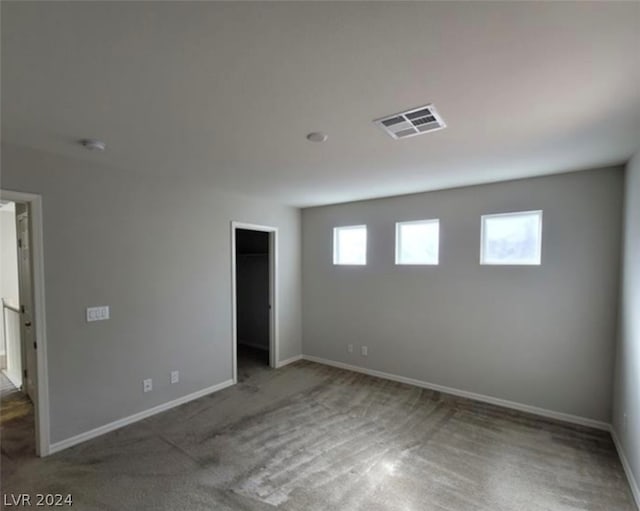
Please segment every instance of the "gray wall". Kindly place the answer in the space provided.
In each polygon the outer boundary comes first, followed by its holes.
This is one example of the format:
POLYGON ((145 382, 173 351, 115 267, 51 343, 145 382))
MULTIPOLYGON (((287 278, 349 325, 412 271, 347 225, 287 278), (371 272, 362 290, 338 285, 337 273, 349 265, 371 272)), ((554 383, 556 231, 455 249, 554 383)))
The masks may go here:
MULTIPOLYGON (((298 210, 193 184, 144 177, 91 163, 3 145, 1 188, 43 194, 45 272, 51 416, 51 439, 55 442, 231 378, 231 290, 230 224, 232 220, 277 226, 279 230, 280 283, 279 298, 280 358, 284 359, 300 354, 300 214, 298 210), (110 304, 111 320, 86 324, 85 307, 110 304), (146 395, 142 391, 143 378, 154 378, 154 390, 146 395), (181 383, 170 385, 170 370, 180 370, 181 383)), ((100 154, 85 155, 98 162, 100 154)))
POLYGON ((616 366, 616 381, 615 385, 613 426, 633 473, 637 487, 640 487, 640 150, 627 166, 625 189, 625 211, 622 278, 620 316, 620 325, 616 366))
POLYGON ((303 210, 303 353, 556 411, 608 422, 611 417, 611 400, 616 324, 623 173, 621 167, 323 207, 303 210), (533 209, 544 209, 543 266, 530 267, 479 266, 480 218, 482 214, 533 209), (441 218, 440 266, 426 267, 394 267, 394 222, 430 218, 441 218), (353 224, 368 224, 368 265, 364 267, 332 267, 332 227, 353 224), (360 356, 360 345, 369 346, 369 357, 360 356), (348 342, 357 345, 353 354, 347 352, 348 342))

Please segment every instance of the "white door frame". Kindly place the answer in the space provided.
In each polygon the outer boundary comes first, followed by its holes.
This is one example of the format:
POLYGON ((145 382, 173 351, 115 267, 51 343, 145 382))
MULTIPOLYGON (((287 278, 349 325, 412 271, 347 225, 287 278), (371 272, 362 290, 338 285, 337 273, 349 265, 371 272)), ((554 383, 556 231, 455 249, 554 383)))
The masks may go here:
POLYGON ((276 369, 279 358, 278 315, 277 299, 278 295, 278 254, 277 249, 278 231, 277 227, 231 221, 231 276, 232 338, 232 368, 233 382, 237 384, 237 300, 236 277, 236 230, 241 229, 265 232, 269 233, 269 268, 270 310, 270 323, 269 366, 276 369))
POLYGON ((42 204, 42 197, 36 194, 5 190, 0 190, 0 199, 29 204, 31 244, 31 254, 33 265, 33 293, 35 329, 35 336, 37 343, 36 359, 37 363, 37 406, 34 411, 36 436, 35 440, 36 454, 41 457, 47 456, 50 451, 50 420, 48 379, 45 298, 43 223, 42 204))

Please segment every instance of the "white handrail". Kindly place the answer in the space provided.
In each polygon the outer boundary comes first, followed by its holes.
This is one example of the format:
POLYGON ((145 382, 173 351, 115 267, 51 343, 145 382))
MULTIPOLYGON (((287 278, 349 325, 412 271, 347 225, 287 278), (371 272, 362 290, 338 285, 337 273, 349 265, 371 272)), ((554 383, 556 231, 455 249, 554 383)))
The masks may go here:
POLYGON ((13 311, 19 314, 21 313, 20 309, 17 308, 10 305, 6 303, 4 298, 2 298, 2 307, 13 311))

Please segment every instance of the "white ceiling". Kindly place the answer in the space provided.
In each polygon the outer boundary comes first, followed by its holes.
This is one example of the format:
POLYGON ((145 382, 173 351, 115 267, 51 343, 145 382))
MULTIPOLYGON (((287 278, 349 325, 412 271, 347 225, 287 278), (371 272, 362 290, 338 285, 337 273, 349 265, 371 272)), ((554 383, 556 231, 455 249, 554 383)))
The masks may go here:
POLYGON ((2 135, 5 142, 102 162, 131 172, 173 176, 266 197, 295 206, 308 206, 591 168, 626 161, 640 145, 640 2, 593 2, 371 2, 131 2, 2 2, 2 135), (442 131, 403 140, 392 140, 370 121, 376 118, 433 101, 449 127, 442 131), (109 144, 106 153, 88 152, 74 142, 83 137, 99 137, 109 144), (311 131, 325 131, 330 139, 321 145, 308 142, 304 137, 311 131))

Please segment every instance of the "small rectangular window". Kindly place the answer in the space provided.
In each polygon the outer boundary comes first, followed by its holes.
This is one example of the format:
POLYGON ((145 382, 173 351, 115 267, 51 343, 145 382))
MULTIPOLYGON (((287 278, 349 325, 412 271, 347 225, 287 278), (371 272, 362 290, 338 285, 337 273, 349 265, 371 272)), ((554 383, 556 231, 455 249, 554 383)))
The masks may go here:
POLYGON ((439 261, 439 219, 432 219, 430 220, 424 220, 396 223, 396 250, 395 261, 397 265, 438 265, 439 261))
POLYGON ((333 261, 334 265, 366 265, 367 245, 367 229, 365 225, 334 227, 334 240, 333 261))
POLYGON ((484 265, 541 265, 542 217, 542 211, 519 212, 487 215, 482 215, 481 228, 481 244, 480 263, 484 265))

